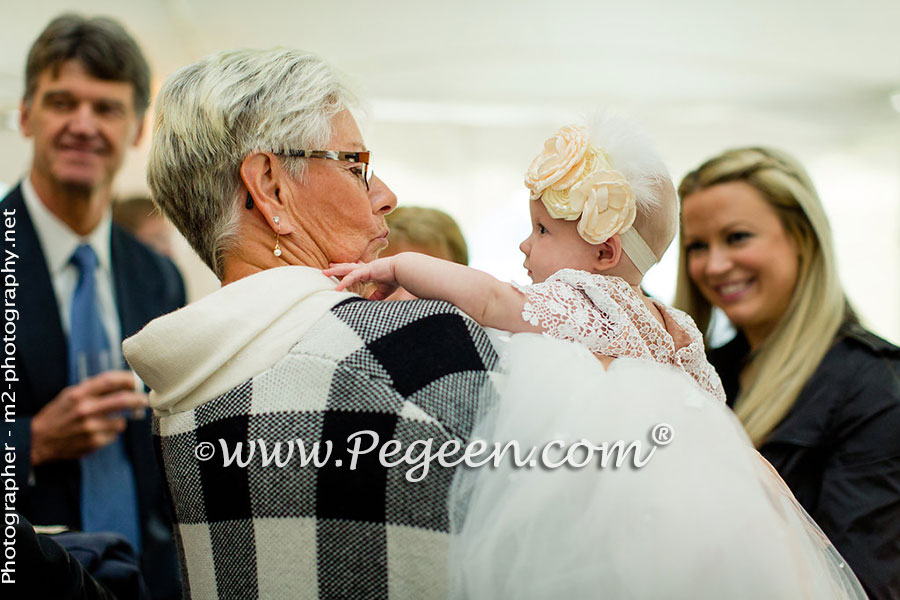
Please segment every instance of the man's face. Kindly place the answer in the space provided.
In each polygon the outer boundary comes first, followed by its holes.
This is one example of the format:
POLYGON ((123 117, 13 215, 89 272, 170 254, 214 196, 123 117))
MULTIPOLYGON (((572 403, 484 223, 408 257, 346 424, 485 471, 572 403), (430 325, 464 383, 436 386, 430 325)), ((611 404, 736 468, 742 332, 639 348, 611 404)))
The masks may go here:
POLYGON ((134 107, 133 88, 130 83, 100 80, 88 74, 80 62, 73 59, 62 64, 56 77, 49 68, 40 75, 34 96, 28 105, 22 104, 21 125, 24 136, 34 138, 33 174, 45 184, 82 189, 89 192, 111 183, 123 160, 126 148, 138 143, 142 128, 134 107))

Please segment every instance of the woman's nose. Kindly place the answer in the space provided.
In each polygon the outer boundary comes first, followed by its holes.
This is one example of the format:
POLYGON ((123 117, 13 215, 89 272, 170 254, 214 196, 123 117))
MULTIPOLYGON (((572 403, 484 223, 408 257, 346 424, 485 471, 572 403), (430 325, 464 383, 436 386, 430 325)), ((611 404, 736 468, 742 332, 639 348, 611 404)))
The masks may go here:
POLYGON ((369 197, 372 203, 374 213, 385 215, 393 211, 397 204, 397 197, 387 185, 376 175, 372 175, 369 190, 369 197))
POLYGON ((720 275, 725 273, 732 267, 732 262, 727 251, 719 247, 713 246, 709 250, 705 271, 707 275, 720 275))

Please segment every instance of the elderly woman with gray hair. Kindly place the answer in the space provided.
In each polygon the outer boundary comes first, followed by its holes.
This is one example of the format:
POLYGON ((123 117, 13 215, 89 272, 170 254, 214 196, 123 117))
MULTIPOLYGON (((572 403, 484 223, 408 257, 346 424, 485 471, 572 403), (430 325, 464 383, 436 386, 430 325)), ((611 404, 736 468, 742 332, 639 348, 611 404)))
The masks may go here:
POLYGON ((195 597, 441 597, 447 594, 448 492, 454 469, 435 462, 411 481, 405 468, 388 469, 378 455, 392 438, 407 448, 413 441, 465 442, 472 426, 477 391, 485 386, 497 359, 484 330, 450 304, 436 301, 393 303, 369 302, 352 293, 334 291, 335 283, 320 272, 331 263, 373 260, 388 243, 384 216, 394 208, 397 198, 372 171, 371 158, 353 115, 358 101, 331 68, 315 55, 283 50, 225 52, 204 59, 173 74, 159 93, 148 177, 156 203, 219 278, 224 287, 188 307, 154 321, 123 345, 128 361, 151 389, 157 443, 172 498, 185 588, 195 597))

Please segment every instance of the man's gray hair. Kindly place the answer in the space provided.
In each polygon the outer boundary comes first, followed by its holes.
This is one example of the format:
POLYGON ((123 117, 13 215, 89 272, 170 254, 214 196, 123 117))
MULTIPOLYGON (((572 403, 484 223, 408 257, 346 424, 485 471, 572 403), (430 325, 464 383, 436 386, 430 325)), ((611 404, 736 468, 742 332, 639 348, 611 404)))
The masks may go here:
MULTIPOLYGON (((240 176, 240 166, 245 157, 255 151, 285 152, 292 149, 321 150, 332 136, 331 118, 344 109, 357 110, 359 101, 338 72, 317 56, 296 49, 228 51, 209 56, 180 70, 168 78, 157 96, 153 138, 148 167, 148 181, 155 202, 218 277, 223 278, 223 256, 236 245, 239 213, 247 193, 240 176)), ((291 175, 300 179, 305 175, 306 159, 284 158, 284 163, 291 175)))

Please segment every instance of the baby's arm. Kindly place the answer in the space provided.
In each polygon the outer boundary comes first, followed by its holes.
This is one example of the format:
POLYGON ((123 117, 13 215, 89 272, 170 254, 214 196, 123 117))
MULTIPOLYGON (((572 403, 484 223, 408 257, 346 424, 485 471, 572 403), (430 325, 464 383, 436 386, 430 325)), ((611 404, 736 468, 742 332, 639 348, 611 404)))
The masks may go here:
POLYGON ((344 277, 336 289, 342 290, 357 282, 374 282, 378 285, 371 299, 384 299, 400 285, 417 297, 444 300, 451 302, 483 326, 514 332, 541 332, 541 328, 529 324, 521 316, 526 299, 524 295, 509 284, 501 282, 488 274, 472 268, 421 254, 408 252, 366 263, 345 263, 333 265, 324 271, 324 275, 344 277))

